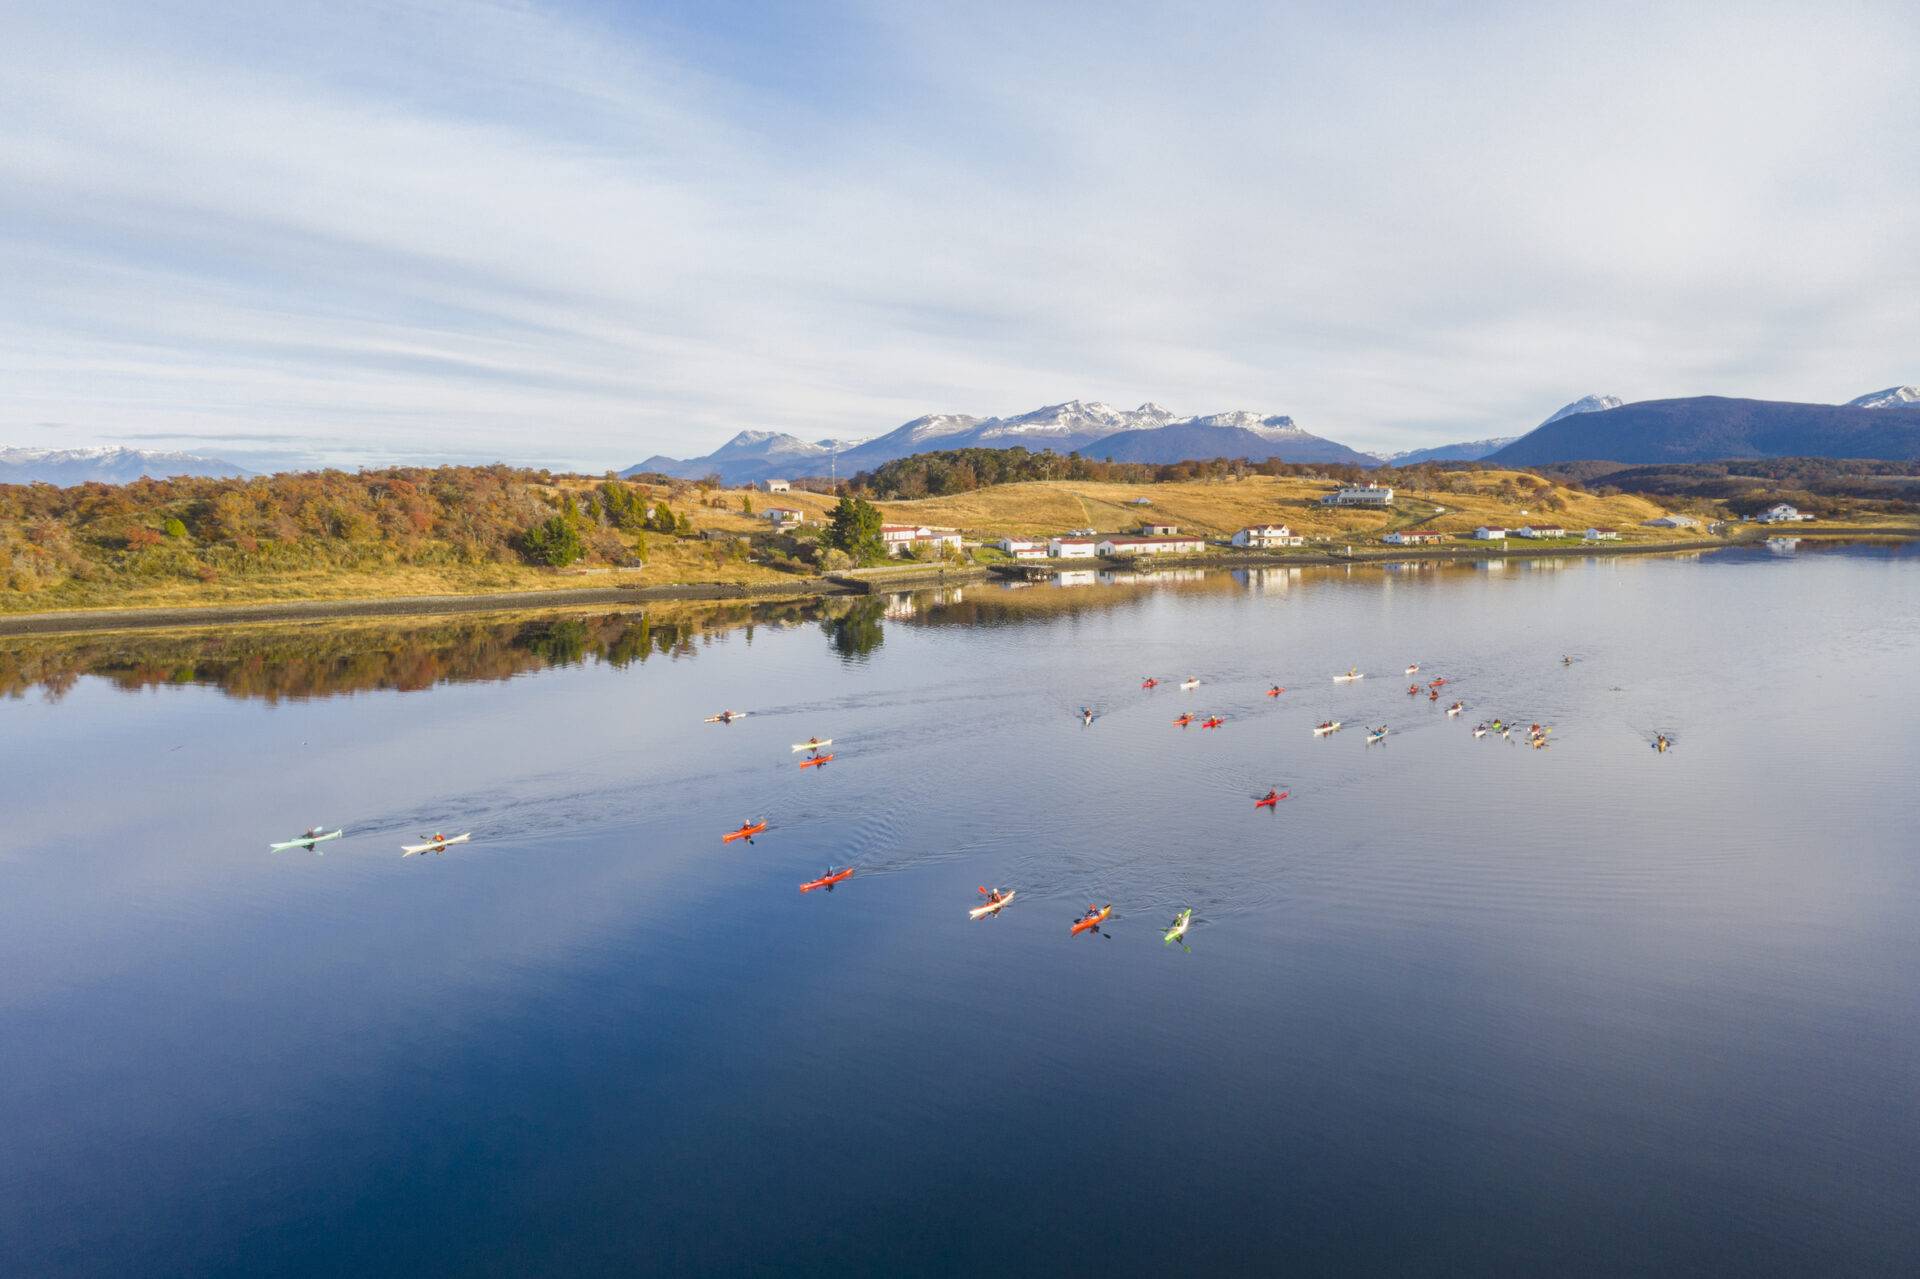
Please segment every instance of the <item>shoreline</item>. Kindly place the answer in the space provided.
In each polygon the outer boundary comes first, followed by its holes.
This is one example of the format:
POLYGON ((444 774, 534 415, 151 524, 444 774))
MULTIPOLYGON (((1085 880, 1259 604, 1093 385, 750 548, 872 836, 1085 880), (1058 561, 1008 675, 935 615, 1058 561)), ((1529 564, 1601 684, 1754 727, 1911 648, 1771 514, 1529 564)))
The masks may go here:
MULTIPOLYGON (((1393 549, 1372 547, 1351 552, 1242 553, 1054 561, 1023 561, 950 567, 864 569, 763 584, 691 583, 650 586, 588 587, 459 595, 280 601, 267 603, 80 610, 0 615, 0 638, 158 629, 225 628, 267 623, 336 621, 383 617, 424 616, 671 602, 778 600, 912 591, 995 579, 1020 579, 1066 571, 1149 571, 1158 567, 1229 571, 1235 568, 1313 567, 1412 562, 1469 562, 1498 559, 1702 553, 1725 548, 1757 545, 1780 533, 1771 526, 1742 536, 1642 543, 1393 549)), ((1801 538, 1844 537, 1906 540, 1920 536, 1920 528, 1826 527, 1816 529, 1794 528, 1788 535, 1801 538)))

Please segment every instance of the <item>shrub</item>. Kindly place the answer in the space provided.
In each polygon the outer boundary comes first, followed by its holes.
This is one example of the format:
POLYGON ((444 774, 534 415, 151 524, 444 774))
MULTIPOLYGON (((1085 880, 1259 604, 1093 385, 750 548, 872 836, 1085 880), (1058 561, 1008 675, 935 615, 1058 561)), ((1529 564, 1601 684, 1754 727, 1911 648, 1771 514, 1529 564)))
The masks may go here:
POLYGON ((164 531, 169 538, 182 539, 187 536, 187 529, 183 522, 176 517, 169 517, 163 524, 164 531))
POLYGON ((584 549, 578 531, 563 515, 556 515, 543 523, 528 527, 520 536, 521 549, 531 561, 553 567, 562 567, 580 558, 584 549))

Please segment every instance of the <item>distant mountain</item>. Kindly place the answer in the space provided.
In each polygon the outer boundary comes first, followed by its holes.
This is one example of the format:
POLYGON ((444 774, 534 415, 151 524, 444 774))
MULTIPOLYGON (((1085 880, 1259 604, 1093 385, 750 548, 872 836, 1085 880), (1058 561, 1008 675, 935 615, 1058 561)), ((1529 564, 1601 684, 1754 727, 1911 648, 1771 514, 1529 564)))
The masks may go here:
POLYGON ((1517 435, 1483 440, 1463 442, 1401 452, 1386 456, 1382 460, 1389 465, 1408 466, 1434 461, 1471 461, 1485 457, 1519 438, 1517 435))
POLYGON ((220 459, 179 452, 115 448, 48 449, 42 448, 0 447, 0 483, 27 484, 41 481, 63 487, 90 482, 122 484, 144 477, 169 478, 176 476, 242 477, 253 473, 220 459))
POLYGON ((1858 397, 1848 402, 1848 406, 1866 408, 1911 408, 1920 407, 1920 387, 1910 386, 1900 386, 1858 397))
MULTIPOLYGON (((1104 403, 1073 400, 1002 419, 953 414, 929 414, 873 439, 840 443, 837 468, 843 477, 897 458, 938 449, 1025 447, 1034 452, 1050 448, 1061 454, 1077 450, 1094 457, 1122 456, 1105 447, 1107 441, 1130 437, 1114 447, 1149 456, 1128 460, 1179 461, 1190 457, 1283 455, 1289 461, 1351 461, 1359 465, 1375 465, 1374 459, 1296 428, 1290 418, 1239 412, 1184 418, 1152 402, 1128 412, 1104 403), (1173 426, 1198 428, 1183 436, 1151 434, 1173 426), (1178 452, 1189 445, 1200 452, 1178 452)), ((790 435, 749 430, 708 456, 683 461, 656 455, 624 473, 650 471, 691 479, 716 472, 732 483, 824 473, 828 467, 830 441, 811 443, 790 435)))
POLYGON ((1592 459, 1635 465, 1700 462, 1731 458, 1798 457, 1872 458, 1890 460, 1920 459, 1920 415, 1864 407, 1763 401, 1709 396, 1641 402, 1554 418, 1485 459, 1497 465, 1542 465, 1592 459))
POLYGON ((1159 426, 1127 430, 1088 443, 1079 450, 1087 457, 1129 462, 1164 463, 1215 457, 1245 457, 1259 461, 1274 455, 1288 462, 1339 463, 1369 467, 1378 465, 1379 459, 1297 428, 1289 417, 1260 415, 1239 411, 1169 422, 1159 426))

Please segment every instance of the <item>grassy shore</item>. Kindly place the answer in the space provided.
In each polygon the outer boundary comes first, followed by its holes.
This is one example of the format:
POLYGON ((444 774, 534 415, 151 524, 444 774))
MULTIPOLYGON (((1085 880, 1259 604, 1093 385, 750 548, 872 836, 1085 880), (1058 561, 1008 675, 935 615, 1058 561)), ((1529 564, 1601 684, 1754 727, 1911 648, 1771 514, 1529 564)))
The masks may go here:
MULTIPOLYGON (((1621 549, 1717 542, 1704 528, 1654 529, 1645 525, 1667 511, 1639 495, 1598 495, 1513 472, 1490 470, 1446 473, 1443 490, 1399 492, 1386 510, 1324 507, 1319 499, 1337 487, 1333 482, 1268 476, 1147 484, 1052 481, 1000 485, 951 496, 877 504, 887 521, 958 529, 969 541, 984 542, 1010 535, 1038 537, 1089 528, 1103 534, 1131 531, 1147 520, 1176 524, 1182 531, 1220 539, 1247 525, 1281 523, 1309 540, 1308 553, 1379 552, 1385 533, 1416 529, 1449 535, 1446 549, 1487 551, 1489 544, 1458 540, 1480 525, 1558 524, 1575 533, 1593 525, 1619 529, 1621 549)), ((604 564, 556 569, 511 562, 371 558, 349 568, 316 563, 275 566, 211 544, 189 545, 175 555, 185 564, 193 551, 222 564, 222 572, 135 574, 107 571, 22 590, 0 590, 0 614, 17 616, 61 611, 205 608, 218 610, 296 601, 347 601, 621 587, 657 588, 707 584, 745 592, 797 587, 820 571, 802 560, 806 548, 772 532, 763 512, 774 505, 800 510, 814 523, 827 521, 836 499, 807 491, 775 495, 678 491, 674 508, 689 519, 690 536, 648 534, 645 566, 604 564)), ((544 486, 554 502, 567 493, 584 498, 599 481, 560 476, 544 486)), ((1828 532, 1816 524, 1768 530, 1806 537, 1828 532)), ((1514 541, 1514 551, 1553 550, 1554 543, 1514 541)), ((1877 520, 1850 522, 1856 533, 1875 532, 1877 520)))

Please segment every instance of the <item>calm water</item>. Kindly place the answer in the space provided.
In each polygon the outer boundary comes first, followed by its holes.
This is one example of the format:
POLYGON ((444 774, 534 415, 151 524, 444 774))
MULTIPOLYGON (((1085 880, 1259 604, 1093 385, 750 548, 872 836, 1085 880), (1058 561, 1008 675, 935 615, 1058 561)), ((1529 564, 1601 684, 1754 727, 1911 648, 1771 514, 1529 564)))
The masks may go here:
POLYGON ((1159 586, 1032 587, 636 630, 633 618, 417 634, 342 653, 313 638, 10 654, 14 698, 0 701, 0 1270, 10 1275, 1044 1274, 1091 1266, 1113 1273, 1911 1275, 1920 1269, 1920 554, 1802 551, 1448 570, 1282 572, 1159 586), (1468 735, 1471 721, 1501 715, 1554 728, 1547 751, 1468 735), (318 821, 350 832, 320 855, 264 849, 318 821), (430 830, 476 833, 445 856, 400 858, 398 845, 430 830), (1407 662, 1453 681, 1439 706, 1405 695, 1407 662), (980 884, 1019 890, 1001 918, 968 922, 980 884), (801 773, 789 743, 831 735, 836 761, 801 773), (1109 937, 1067 935, 1081 908, 1112 901, 1109 937), (860 872, 832 894, 795 891, 833 862, 860 872), (1160 930, 1191 905, 1191 951, 1162 945, 1160 930), (752 848, 718 839, 747 816, 773 823, 752 848), (1181 709, 1228 716, 1215 732, 1171 727, 1181 709), (723 706, 754 711, 730 727, 699 722, 723 706), (1272 785, 1292 792, 1276 812, 1251 806, 1272 785), (1332 714, 1350 728, 1316 741, 1309 727, 1332 714))

